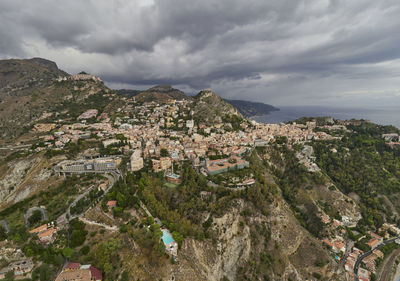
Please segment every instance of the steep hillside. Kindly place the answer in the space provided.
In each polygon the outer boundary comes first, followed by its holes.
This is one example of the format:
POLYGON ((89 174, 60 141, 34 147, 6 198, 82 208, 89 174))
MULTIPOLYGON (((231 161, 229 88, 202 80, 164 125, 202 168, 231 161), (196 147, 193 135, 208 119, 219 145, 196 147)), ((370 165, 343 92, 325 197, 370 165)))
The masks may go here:
POLYGON ((118 92, 118 93, 122 95, 130 98, 136 96, 140 93, 142 92, 140 90, 124 89, 120 89, 116 91, 118 92))
POLYGON ((14 137, 30 130, 33 124, 47 119, 76 117, 78 115, 85 109, 84 100, 92 100, 98 106, 105 105, 104 101, 110 99, 103 95, 111 92, 101 80, 93 76, 84 74, 70 76, 57 68, 56 63, 41 59, 32 59, 30 60, 12 60, 0 61, 0 81, 2 88, 0 91, 0 112, 0 136, 7 137, 14 137), (64 79, 60 81, 56 79, 61 75, 64 79))
POLYGON ((172 88, 170 85, 158 85, 144 91, 142 91, 136 95, 135 96, 136 101, 141 102, 148 102, 155 101, 160 103, 164 103, 171 99, 178 100, 190 99, 191 98, 181 91, 177 89, 172 88))
POLYGON ((60 76, 67 76, 68 74, 63 71, 58 69, 57 64, 51 61, 39 58, 35 58, 24 60, 18 59, 0 60, 0 101, 4 99, 8 96, 20 96, 30 94, 35 89, 49 85, 56 78, 60 76))
POLYGON ((194 98, 194 103, 192 111, 195 119, 199 122, 203 122, 209 124, 213 124, 225 122, 230 123, 231 119, 237 119, 242 121, 243 117, 240 113, 237 108, 225 101, 211 90, 207 89, 199 92, 194 98))

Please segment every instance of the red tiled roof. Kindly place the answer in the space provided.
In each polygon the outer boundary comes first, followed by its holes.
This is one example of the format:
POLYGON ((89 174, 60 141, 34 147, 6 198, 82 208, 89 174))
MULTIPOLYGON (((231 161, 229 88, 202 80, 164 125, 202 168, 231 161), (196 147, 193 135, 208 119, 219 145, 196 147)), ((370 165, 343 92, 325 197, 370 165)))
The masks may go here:
POLYGON ((44 224, 36 228, 29 231, 31 233, 38 233, 46 230, 47 228, 47 224, 44 224))
POLYGON ((115 200, 111 200, 107 202, 107 206, 112 207, 116 206, 117 205, 117 201, 115 200))
POLYGON ((96 280, 102 280, 102 274, 100 270, 92 266, 90 266, 90 269, 92 278, 94 278, 96 280))
POLYGON ((80 263, 70 262, 65 266, 65 269, 79 269, 81 265, 80 263))

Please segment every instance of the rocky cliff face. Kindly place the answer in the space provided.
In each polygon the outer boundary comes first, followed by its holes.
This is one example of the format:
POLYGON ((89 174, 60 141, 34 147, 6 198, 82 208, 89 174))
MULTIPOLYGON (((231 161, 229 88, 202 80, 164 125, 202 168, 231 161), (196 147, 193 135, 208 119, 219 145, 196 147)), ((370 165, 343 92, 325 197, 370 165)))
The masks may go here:
POLYGON ((51 166, 53 162, 43 157, 43 155, 35 155, 37 156, 28 157, 11 161, 1 167, 0 180, 0 207, 3 208, 8 205, 18 202, 30 196, 36 192, 54 183, 58 178, 52 174, 52 168, 51 166))
POLYGON ((179 252, 177 264, 166 263, 150 269, 144 275, 141 271, 132 272, 133 276, 139 276, 145 280, 151 280, 145 276, 152 276, 159 279, 180 281, 191 280, 208 280, 212 281, 227 280, 266 280, 261 276, 269 276, 270 280, 315 280, 314 274, 319 274, 323 280, 345 280, 342 273, 337 271, 337 265, 323 248, 321 242, 314 238, 303 228, 299 224, 284 201, 279 199, 269 206, 267 215, 263 215, 253 206, 244 200, 239 199, 234 201, 222 216, 213 219, 211 230, 213 239, 199 240, 191 238, 185 239, 179 252), (316 265, 319 260, 326 261, 322 267, 316 265), (252 216, 243 214, 251 209, 252 216), (267 236, 259 235, 267 229, 267 236), (266 260, 260 261, 259 256, 266 257, 266 260))

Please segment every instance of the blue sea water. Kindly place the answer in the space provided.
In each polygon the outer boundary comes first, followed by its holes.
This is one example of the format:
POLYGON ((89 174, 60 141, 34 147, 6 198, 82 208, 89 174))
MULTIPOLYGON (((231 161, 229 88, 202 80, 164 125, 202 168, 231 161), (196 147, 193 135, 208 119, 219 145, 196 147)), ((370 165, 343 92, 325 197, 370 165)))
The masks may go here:
POLYGON ((333 107, 311 106, 281 106, 279 111, 273 111, 266 115, 255 117, 254 119, 259 122, 268 123, 278 123, 292 121, 301 117, 320 117, 329 116, 338 119, 363 119, 370 120, 371 122, 383 125, 393 125, 400 129, 400 107, 383 107, 371 109, 361 108, 343 108, 333 107))

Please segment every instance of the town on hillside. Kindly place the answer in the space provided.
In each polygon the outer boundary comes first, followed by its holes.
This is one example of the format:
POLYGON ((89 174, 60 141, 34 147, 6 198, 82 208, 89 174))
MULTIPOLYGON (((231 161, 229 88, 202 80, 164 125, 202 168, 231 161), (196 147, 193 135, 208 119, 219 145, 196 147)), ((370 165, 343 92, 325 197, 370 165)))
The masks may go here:
MULTIPOLYGON (((84 226, 94 226, 113 232, 123 229, 122 219, 117 217, 124 202, 122 196, 107 197, 114 183, 118 181, 122 174, 133 173, 147 170, 156 173, 166 180, 165 186, 175 188, 182 183, 181 169, 184 163, 189 163, 196 172, 206 177, 210 187, 221 185, 232 192, 250 189, 256 182, 256 178, 249 166, 248 156, 255 149, 267 147, 272 144, 287 145, 289 149, 302 148, 295 153, 298 160, 311 174, 319 171, 313 147, 306 143, 314 140, 325 141, 338 140, 342 138, 341 132, 349 132, 348 126, 358 126, 360 121, 353 120, 343 121, 325 118, 324 125, 317 125, 317 121, 312 119, 299 123, 293 122, 285 124, 264 124, 242 118, 226 123, 222 119, 212 123, 202 122, 192 111, 192 100, 177 100, 171 99, 164 103, 135 101, 135 97, 131 98, 123 97, 123 106, 116 109, 116 118, 111 118, 108 113, 94 109, 87 109, 74 120, 66 120, 58 119, 53 122, 36 123, 31 132, 39 135, 39 142, 23 149, 38 153, 45 151, 50 157, 59 155, 73 144, 78 145, 83 142, 101 144, 96 148, 91 148, 64 159, 54 164, 53 170, 60 178, 91 177, 90 187, 78 196, 70 198, 70 204, 66 212, 58 214, 55 220, 39 225, 40 221, 44 221, 48 210, 43 206, 38 206, 25 214, 27 227, 37 242, 46 247, 56 240, 58 233, 66 231, 70 227, 70 221, 74 220, 76 231, 83 231, 84 226), (110 198, 101 208, 96 204, 104 198, 110 198), (96 214, 102 213, 102 220, 96 214)), ((386 223, 376 232, 370 231, 364 236, 354 229, 361 218, 359 213, 347 216, 331 217, 321 208, 317 213, 324 225, 324 235, 320 241, 346 273, 349 281, 355 279, 364 281, 371 280, 377 269, 377 265, 386 254, 380 249, 389 242, 397 242, 400 231, 395 225, 386 223)), ((166 254, 175 262, 179 262, 179 236, 149 211, 144 202, 138 201, 143 219, 143 227, 147 227, 151 232, 158 233, 166 254)), ((89 264, 85 265, 73 261, 73 255, 66 252, 69 262, 64 264, 56 280, 102 280, 102 271, 89 264)), ((11 271, 15 277, 30 275, 36 261, 20 253, 20 260, 10 263, 0 271, 0 279, 5 277, 11 271)), ((94 79, 99 78, 85 74, 79 74, 68 78, 60 77, 57 81, 94 79)), ((395 145, 399 135, 387 134, 382 136, 390 145, 395 145)), ((208 191, 202 191, 202 199, 211 195, 208 191)), ((2 224, 7 228, 7 221, 3 220, 2 224)), ((111 97, 116 93, 111 93, 107 95, 111 97)))

